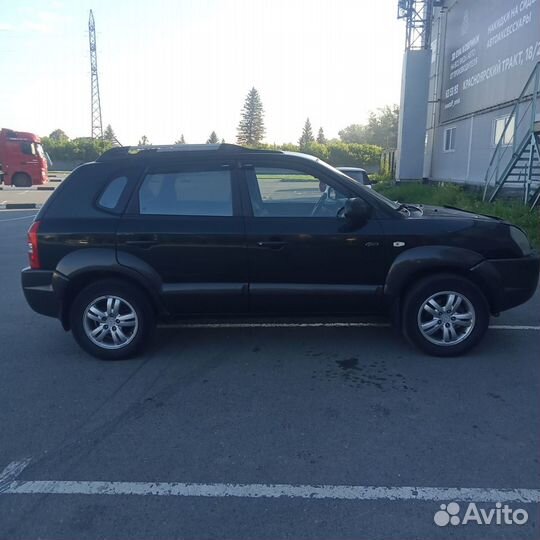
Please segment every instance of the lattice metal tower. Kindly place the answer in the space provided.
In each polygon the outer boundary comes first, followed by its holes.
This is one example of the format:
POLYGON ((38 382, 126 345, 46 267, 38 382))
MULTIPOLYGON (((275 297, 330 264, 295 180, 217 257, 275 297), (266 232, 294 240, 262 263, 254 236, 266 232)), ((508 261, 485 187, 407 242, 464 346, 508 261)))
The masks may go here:
POLYGON ((97 61, 96 42, 95 23, 92 10, 90 9, 88 26, 89 30, 90 65, 91 69, 91 138, 103 138, 103 133, 99 88, 97 61))
POLYGON ((441 0, 398 0, 398 19, 406 19, 406 39, 405 50, 414 50, 429 49, 431 45, 431 34, 433 9, 434 5, 442 5, 441 0))

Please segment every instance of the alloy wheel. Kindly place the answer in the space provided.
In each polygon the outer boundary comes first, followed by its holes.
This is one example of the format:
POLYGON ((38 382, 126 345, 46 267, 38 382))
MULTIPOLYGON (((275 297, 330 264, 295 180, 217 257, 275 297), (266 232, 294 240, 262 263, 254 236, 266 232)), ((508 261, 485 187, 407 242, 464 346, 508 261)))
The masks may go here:
POLYGON ((418 328, 425 339, 438 346, 453 346, 465 340, 471 333, 475 327, 476 315, 473 305, 463 294, 453 291, 442 291, 432 295, 423 302, 418 312, 417 320, 418 328))
POLYGON ((111 349, 118 349, 126 346, 133 340, 137 333, 139 325, 137 313, 131 304, 121 297, 110 295, 106 295, 93 300, 85 309, 83 315, 83 324, 84 330, 89 340, 100 348, 111 349))

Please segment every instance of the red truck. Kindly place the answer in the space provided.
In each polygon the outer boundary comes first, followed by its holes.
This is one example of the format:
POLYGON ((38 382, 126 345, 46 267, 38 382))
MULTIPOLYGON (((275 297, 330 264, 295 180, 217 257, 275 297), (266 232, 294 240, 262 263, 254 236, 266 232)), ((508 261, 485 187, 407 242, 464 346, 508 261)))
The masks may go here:
POLYGON ((12 185, 18 187, 28 187, 39 184, 43 184, 48 182, 48 161, 39 137, 31 133, 23 132, 17 132, 10 129, 0 129, 0 180, 6 185, 12 185))

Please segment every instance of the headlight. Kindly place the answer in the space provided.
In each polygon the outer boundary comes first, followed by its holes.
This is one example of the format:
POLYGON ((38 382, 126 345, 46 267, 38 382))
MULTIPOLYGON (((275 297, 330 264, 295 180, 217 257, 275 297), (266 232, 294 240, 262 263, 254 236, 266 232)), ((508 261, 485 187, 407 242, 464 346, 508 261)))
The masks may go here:
POLYGON ((532 249, 528 238, 526 234, 519 228, 515 226, 510 226, 510 234, 514 242, 518 246, 521 251, 523 255, 527 255, 531 253, 532 249))

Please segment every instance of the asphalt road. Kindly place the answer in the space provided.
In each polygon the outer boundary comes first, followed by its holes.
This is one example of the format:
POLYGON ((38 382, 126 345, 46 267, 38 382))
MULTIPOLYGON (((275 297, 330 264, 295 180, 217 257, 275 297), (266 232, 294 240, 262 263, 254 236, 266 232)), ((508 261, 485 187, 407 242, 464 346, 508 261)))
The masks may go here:
POLYGON ((539 538, 538 504, 523 502, 524 492, 540 501, 539 455, 540 427, 539 368, 540 348, 540 293, 527 305, 494 319, 483 344, 466 357, 448 360, 430 358, 417 353, 386 327, 288 327, 160 329, 146 356, 133 361, 105 363, 83 354, 57 321, 36 315, 25 304, 19 285, 19 270, 25 263, 25 233, 33 212, 1 211, 0 226, 0 538, 108 538, 225 538, 418 539, 539 538), (463 493, 483 509, 495 508, 495 501, 528 511, 528 522, 522 525, 468 524, 437 526, 433 519, 441 504, 459 501, 462 519, 467 504, 444 488, 476 488, 463 493))

